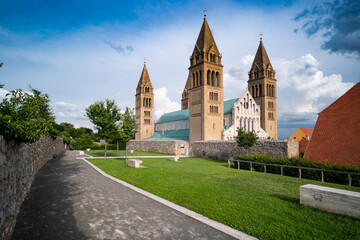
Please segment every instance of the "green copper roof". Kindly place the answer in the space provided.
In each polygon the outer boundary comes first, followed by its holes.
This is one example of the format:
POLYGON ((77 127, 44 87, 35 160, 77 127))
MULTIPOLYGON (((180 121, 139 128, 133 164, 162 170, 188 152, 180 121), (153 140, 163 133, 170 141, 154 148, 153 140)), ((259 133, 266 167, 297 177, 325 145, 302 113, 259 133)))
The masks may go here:
POLYGON ((157 122, 156 122, 157 124, 160 123, 170 122, 184 120, 188 120, 189 118, 189 109, 184 109, 186 110, 182 110, 168 113, 163 114, 157 122))
POLYGON ((156 131, 152 137, 145 139, 148 140, 181 140, 189 142, 189 129, 183 129, 179 130, 174 130, 162 131, 156 131))
POLYGON ((233 105, 239 98, 234 98, 236 99, 232 99, 225 101, 224 102, 224 114, 228 114, 232 113, 232 109, 233 105))

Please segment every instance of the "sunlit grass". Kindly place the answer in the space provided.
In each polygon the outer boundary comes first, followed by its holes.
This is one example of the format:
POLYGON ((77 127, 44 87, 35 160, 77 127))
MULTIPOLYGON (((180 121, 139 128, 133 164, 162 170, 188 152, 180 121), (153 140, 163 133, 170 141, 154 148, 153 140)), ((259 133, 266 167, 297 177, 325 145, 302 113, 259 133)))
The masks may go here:
MULTIPOLYGON (((172 154, 168 154, 149 152, 135 151, 132 153, 128 152, 128 156, 138 156, 139 153, 139 156, 167 156, 172 154)), ((124 150, 118 150, 120 151, 112 150, 107 150, 107 157, 116 156, 124 156, 126 155, 126 151, 124 150)), ((86 150, 85 153, 94 157, 103 157, 104 155, 104 150, 92 150, 88 152, 86 150)))
POLYGON ((360 188, 289 177, 227 168, 227 162, 200 158, 182 158, 177 162, 172 162, 165 159, 143 159, 143 165, 148 168, 135 169, 128 167, 122 159, 113 159, 109 158, 106 162, 102 159, 88 159, 93 163, 109 174, 145 190, 234 228, 261 239, 360 239, 360 221, 347 217, 337 215, 306 207, 299 204, 299 186, 309 183, 356 191, 360 191, 360 188))

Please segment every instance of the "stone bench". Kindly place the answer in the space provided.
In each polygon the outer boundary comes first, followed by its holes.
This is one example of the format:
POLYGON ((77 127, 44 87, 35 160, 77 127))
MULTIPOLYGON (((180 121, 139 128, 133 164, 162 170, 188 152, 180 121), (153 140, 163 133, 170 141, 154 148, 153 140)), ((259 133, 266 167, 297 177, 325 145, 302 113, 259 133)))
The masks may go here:
POLYGON ((177 162, 179 157, 175 156, 170 156, 169 159, 169 161, 177 162))
POLYGON ((127 161, 127 165, 130 167, 137 168, 143 167, 140 165, 142 162, 141 160, 133 159, 128 159, 127 161))
POLYGON ((309 184, 300 186, 300 204, 311 207, 337 214, 345 215, 360 219, 360 192, 356 192, 326 187, 309 184))
POLYGON ((79 151, 79 155, 84 155, 84 151, 79 151))

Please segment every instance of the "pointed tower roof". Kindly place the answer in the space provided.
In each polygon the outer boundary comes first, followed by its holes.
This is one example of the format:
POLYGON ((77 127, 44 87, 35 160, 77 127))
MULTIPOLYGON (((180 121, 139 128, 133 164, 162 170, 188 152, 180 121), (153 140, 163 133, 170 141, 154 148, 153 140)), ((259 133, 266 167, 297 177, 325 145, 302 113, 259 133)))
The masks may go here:
POLYGON ((270 61, 262 41, 262 37, 260 37, 260 41, 255 57, 251 67, 251 71, 256 66, 261 70, 268 69, 269 67, 272 69, 273 69, 270 61))
POLYGON ((144 86, 145 85, 150 85, 152 88, 152 86, 149 75, 147 69, 146 65, 146 61, 144 61, 144 66, 138 83, 138 87, 142 85, 144 86))
POLYGON ((196 45, 194 49, 193 54, 197 49, 201 52, 202 52, 204 48, 207 51, 209 51, 211 47, 214 47, 216 53, 219 54, 219 52, 213 36, 206 18, 206 12, 204 15, 204 21, 197 39, 196 45))

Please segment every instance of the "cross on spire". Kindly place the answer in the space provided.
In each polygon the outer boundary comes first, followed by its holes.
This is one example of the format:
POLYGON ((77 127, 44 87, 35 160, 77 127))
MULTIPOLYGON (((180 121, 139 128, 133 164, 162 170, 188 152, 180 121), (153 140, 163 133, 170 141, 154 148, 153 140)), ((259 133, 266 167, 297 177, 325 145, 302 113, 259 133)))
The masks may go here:
POLYGON ((204 18, 206 18, 207 9, 206 8, 202 11, 204 11, 204 18))
POLYGON ((146 65, 146 58, 144 58, 144 65, 146 65))
POLYGON ((262 38, 263 34, 264 33, 260 32, 260 41, 262 41, 262 38))

